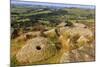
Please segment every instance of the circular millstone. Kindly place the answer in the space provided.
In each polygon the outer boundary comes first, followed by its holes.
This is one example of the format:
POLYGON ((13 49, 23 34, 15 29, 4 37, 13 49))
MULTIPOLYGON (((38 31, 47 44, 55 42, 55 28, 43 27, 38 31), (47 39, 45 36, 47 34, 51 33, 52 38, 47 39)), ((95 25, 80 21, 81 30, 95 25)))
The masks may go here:
POLYGON ((21 50, 17 53, 16 58, 19 63, 24 64, 32 64, 32 63, 40 61, 45 60, 53 56, 53 54, 54 56, 56 52, 56 48, 53 43, 50 42, 47 38, 41 37, 37 37, 35 38, 34 38, 28 41, 25 46, 23 46, 21 50))

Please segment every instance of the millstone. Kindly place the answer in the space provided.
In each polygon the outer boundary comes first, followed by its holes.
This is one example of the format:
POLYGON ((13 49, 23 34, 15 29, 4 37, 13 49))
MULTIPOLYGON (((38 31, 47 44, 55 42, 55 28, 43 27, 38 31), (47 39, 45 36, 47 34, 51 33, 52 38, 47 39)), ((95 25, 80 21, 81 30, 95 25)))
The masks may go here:
POLYGON ((41 61, 49 58, 53 56, 53 54, 54 56, 56 52, 56 48, 53 43, 50 42, 47 38, 41 37, 37 37, 35 38, 34 38, 28 41, 25 46, 23 46, 21 50, 16 54, 16 58, 19 63, 24 64, 31 64, 35 62, 41 61))

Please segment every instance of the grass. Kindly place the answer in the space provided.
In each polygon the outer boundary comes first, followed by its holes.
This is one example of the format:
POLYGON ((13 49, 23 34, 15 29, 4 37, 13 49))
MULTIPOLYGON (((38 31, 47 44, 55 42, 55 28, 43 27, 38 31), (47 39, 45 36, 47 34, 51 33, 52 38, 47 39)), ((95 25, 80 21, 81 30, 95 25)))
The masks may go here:
POLYGON ((39 12, 33 13, 35 12, 26 14, 20 14, 20 16, 30 16, 40 14, 47 14, 52 12, 50 11, 41 11, 43 12, 39 12))

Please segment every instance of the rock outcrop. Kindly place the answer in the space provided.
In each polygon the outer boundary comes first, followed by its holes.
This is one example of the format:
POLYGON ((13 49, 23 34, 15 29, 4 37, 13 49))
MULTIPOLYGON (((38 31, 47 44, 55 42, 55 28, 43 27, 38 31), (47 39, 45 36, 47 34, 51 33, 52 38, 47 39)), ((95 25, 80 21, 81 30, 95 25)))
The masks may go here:
POLYGON ((45 59, 47 59, 52 56, 55 55, 56 51, 56 48, 53 43, 50 43, 47 38, 41 37, 37 37, 33 39, 31 39, 27 42, 25 46, 23 46, 21 50, 17 53, 16 58, 20 64, 31 64, 35 62, 41 61, 45 59))
POLYGON ((85 26, 86 25, 79 23, 81 24, 76 24, 78 23, 74 24, 72 25, 74 26, 69 27, 71 26, 62 26, 58 28, 58 27, 54 29, 47 31, 43 32, 43 34, 47 37, 39 36, 35 37, 27 41, 26 43, 19 51, 16 55, 16 58, 20 64, 24 64, 25 65, 29 64, 33 64, 37 62, 38 64, 42 63, 40 64, 49 63, 59 63, 72 62, 87 61, 91 61, 95 60, 95 48, 94 48, 95 46, 93 42, 94 42, 94 35, 90 29, 85 26), (57 46, 58 44, 54 42, 51 42, 53 41, 49 39, 56 36, 58 38, 54 39, 57 41, 55 42, 58 42, 60 46, 57 46), (57 47, 60 48, 58 51, 57 47), (60 35, 57 35, 58 34, 60 35))

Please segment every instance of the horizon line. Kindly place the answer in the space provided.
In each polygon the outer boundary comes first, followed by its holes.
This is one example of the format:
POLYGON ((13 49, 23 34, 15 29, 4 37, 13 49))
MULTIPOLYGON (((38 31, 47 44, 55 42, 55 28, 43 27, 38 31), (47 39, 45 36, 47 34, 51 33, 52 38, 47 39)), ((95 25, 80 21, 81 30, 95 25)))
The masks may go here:
MULTIPOLYGON (((72 8, 72 5, 74 5, 73 7, 80 7, 80 8, 90 8, 90 9, 92 8, 92 9, 95 9, 96 6, 95 5, 81 5, 81 4, 70 4, 70 3, 66 4, 64 3, 39 2, 39 1, 16 1, 16 0, 12 0, 10 1, 11 4, 29 4, 29 5, 35 4, 35 5, 44 5, 44 6, 61 6, 61 7, 68 7, 68 5, 71 5, 72 8), (76 5, 76 6, 75 5, 76 5)), ((70 7, 70 6, 69 7, 70 7)))

